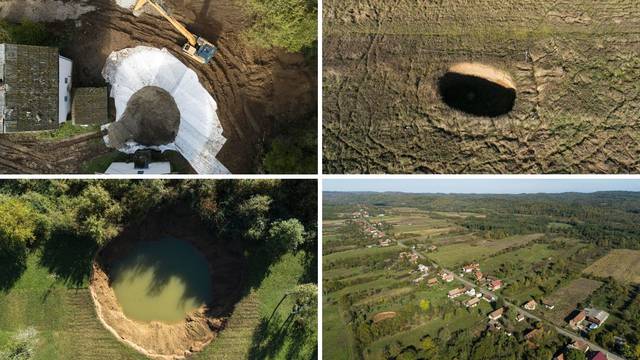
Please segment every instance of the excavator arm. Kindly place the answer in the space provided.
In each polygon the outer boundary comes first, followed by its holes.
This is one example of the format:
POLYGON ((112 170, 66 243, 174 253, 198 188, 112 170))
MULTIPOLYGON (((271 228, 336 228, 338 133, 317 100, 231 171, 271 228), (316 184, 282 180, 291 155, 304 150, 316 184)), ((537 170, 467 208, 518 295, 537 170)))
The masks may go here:
POLYGON ((134 8, 134 11, 139 11, 147 2, 153 7, 179 31, 186 38, 188 42, 191 46, 197 46, 197 37, 188 30, 180 23, 171 16, 168 13, 162 6, 158 5, 155 1, 151 0, 138 0, 134 8))

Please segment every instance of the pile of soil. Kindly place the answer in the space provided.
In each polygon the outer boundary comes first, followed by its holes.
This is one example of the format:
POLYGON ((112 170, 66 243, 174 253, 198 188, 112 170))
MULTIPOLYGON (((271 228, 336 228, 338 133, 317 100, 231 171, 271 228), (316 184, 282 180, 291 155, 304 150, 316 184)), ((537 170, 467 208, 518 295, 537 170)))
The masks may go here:
POLYGON ((225 242, 221 239, 216 239, 197 218, 186 209, 171 208, 158 213, 150 214, 142 224, 133 225, 127 228, 98 254, 94 263, 90 286, 98 317, 105 327, 121 341, 147 356, 160 359, 181 359, 201 350, 214 339, 219 332, 225 327, 227 319, 236 303, 242 298, 246 274, 246 264, 244 260, 242 249, 234 247, 233 242, 225 242), (201 251, 208 261, 212 288, 212 301, 187 315, 182 322, 170 324, 155 321, 147 323, 135 321, 126 317, 111 287, 110 271, 116 260, 127 254, 138 241, 157 241, 165 236, 170 236, 188 242, 201 251))
POLYGON ((147 86, 134 93, 127 103, 127 107, 120 120, 110 125, 108 129, 110 146, 121 149, 126 142, 131 140, 146 146, 154 146, 168 144, 175 140, 180 124, 180 112, 174 99, 168 92, 161 88, 153 86, 147 86))

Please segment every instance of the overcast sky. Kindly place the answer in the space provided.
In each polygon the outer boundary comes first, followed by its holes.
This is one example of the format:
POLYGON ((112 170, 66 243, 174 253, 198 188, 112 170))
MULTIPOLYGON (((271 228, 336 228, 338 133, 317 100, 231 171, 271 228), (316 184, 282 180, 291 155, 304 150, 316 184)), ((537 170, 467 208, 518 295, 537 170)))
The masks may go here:
POLYGON ((433 193, 478 193, 501 194, 536 193, 588 192, 605 191, 640 191, 640 179, 635 180, 621 179, 501 179, 452 179, 447 179, 328 179, 323 181, 323 191, 361 191, 384 192, 433 193))

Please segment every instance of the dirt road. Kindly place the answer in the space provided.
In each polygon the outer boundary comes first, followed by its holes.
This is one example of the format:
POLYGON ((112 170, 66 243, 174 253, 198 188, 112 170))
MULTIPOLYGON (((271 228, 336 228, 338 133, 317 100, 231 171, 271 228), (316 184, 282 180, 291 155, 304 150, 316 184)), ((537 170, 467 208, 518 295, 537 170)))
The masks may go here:
MULTIPOLYGON (((227 141, 217 158, 233 173, 251 173, 258 169, 263 142, 273 136, 272 131, 275 123, 288 123, 305 120, 316 107, 316 83, 317 79, 315 65, 307 63, 302 54, 292 54, 279 50, 265 50, 249 44, 243 39, 243 31, 251 25, 251 19, 241 7, 242 3, 235 0, 164 0, 165 4, 175 17, 195 33, 213 42, 220 49, 210 65, 201 65, 185 58, 181 53, 181 47, 185 41, 167 21, 154 15, 144 14, 137 18, 128 10, 117 5, 114 0, 90 0, 89 4, 97 10, 80 16, 67 47, 62 48, 62 54, 74 60, 73 87, 105 85, 101 72, 107 57, 111 52, 139 45, 144 45, 167 49, 195 71, 204 87, 210 92, 217 103, 219 116, 227 141)), ((26 167, 26 159, 20 163, 0 164, 0 171, 10 172, 26 167)), ((72 171, 79 171, 79 161, 72 171)))

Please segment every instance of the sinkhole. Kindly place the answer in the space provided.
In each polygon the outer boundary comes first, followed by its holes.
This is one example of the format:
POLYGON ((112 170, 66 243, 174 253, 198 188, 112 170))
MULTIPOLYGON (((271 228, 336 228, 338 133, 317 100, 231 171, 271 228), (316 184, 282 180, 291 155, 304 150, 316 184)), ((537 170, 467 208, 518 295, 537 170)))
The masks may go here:
POLYGON ((507 73, 487 65, 475 63, 461 63, 453 66, 439 79, 438 86, 442 101, 450 107, 475 116, 490 117, 498 117, 509 113, 514 108, 516 97, 516 88, 514 82, 507 73))

